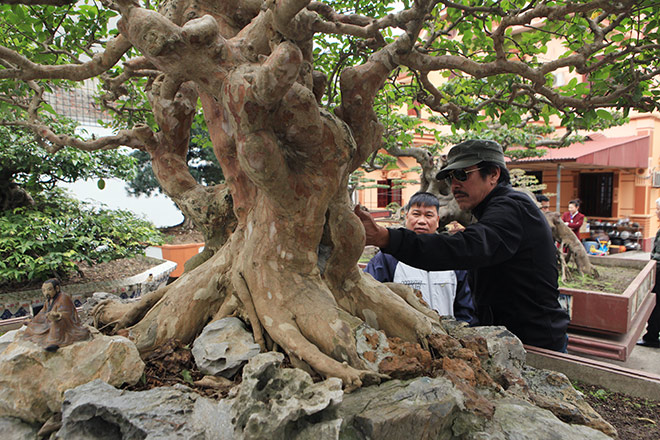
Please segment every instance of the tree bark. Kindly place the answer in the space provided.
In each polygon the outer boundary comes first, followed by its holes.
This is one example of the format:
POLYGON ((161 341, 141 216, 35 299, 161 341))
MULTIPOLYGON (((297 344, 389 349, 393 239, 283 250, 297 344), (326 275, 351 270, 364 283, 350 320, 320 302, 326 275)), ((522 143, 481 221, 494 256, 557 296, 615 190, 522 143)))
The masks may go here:
POLYGON ((598 278, 598 272, 591 263, 585 248, 575 234, 561 219, 561 215, 556 212, 546 212, 545 216, 551 228, 555 242, 559 243, 558 252, 562 253, 564 248, 568 249, 568 257, 561 256, 560 260, 562 279, 565 282, 569 277, 570 272, 567 265, 572 257, 575 261, 576 266, 579 273, 589 275, 598 278))
MULTIPOLYGON (((232 200, 236 227, 214 255, 172 284, 143 299, 134 311, 113 303, 103 304, 94 312, 100 326, 114 322, 114 331, 127 332, 144 354, 175 337, 188 344, 210 320, 233 314, 243 316, 252 328, 256 341, 265 349, 277 345, 289 354, 294 364, 306 364, 324 376, 340 377, 348 390, 379 379, 379 373, 368 370, 356 351, 355 331, 362 321, 392 337, 425 344, 427 335, 442 331, 437 316, 423 311, 418 302, 413 307, 396 294, 360 271, 356 264, 364 246, 364 229, 351 209, 347 188, 349 176, 380 143, 382 130, 373 111, 373 98, 394 66, 386 53, 361 66, 345 71, 342 81, 344 101, 336 115, 319 107, 312 89, 310 41, 283 41, 274 28, 290 11, 273 6, 262 12, 236 36, 223 17, 202 17, 178 26, 157 13, 122 2, 119 29, 156 66, 167 74, 153 99, 161 116, 162 137, 149 146, 157 178, 197 224, 204 217, 211 233, 228 232, 227 219, 210 210, 209 204, 228 198, 217 189, 203 194, 184 168, 190 120, 185 102, 194 99, 189 83, 180 83, 176 92, 167 92, 180 76, 191 77, 197 85, 215 152, 221 165, 232 200), (194 51, 196 61, 208 56, 208 62, 197 62, 192 72, 185 54, 194 51)), ((296 16, 303 27, 305 14, 296 16)))
POLYGON ((0 211, 11 210, 20 207, 27 207, 34 206, 35 203, 30 194, 23 188, 12 182, 0 182, 0 211))

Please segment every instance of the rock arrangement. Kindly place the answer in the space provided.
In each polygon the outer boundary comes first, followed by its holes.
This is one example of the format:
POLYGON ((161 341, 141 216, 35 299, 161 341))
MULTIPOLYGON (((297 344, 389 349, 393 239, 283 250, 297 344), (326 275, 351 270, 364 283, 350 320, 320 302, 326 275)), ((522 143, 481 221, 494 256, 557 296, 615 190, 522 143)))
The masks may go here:
POLYGON ((85 440, 98 439, 223 439, 226 432, 231 432, 231 422, 228 411, 218 402, 201 396, 184 386, 163 387, 141 392, 122 391, 98 379, 67 391, 62 404, 62 425, 56 438, 85 440))
POLYGON ((606 439, 617 434, 583 399, 563 374, 525 366, 525 352, 519 340, 502 327, 467 327, 453 320, 442 321, 448 334, 429 339, 430 350, 413 349, 413 344, 382 340, 374 330, 364 327, 357 329, 361 356, 370 359, 371 365, 400 377, 345 394, 339 379, 314 380, 305 370, 285 367, 285 356, 277 352, 258 353, 258 348, 239 319, 227 318, 210 323, 193 345, 194 361, 211 377, 224 382, 242 368, 242 379, 223 400, 206 398, 184 385, 154 388, 146 391, 128 391, 117 388, 125 382, 138 382, 144 367, 133 344, 127 338, 102 336, 96 332, 92 341, 80 342, 50 354, 27 341, 13 341, 0 346, 0 430, 6 438, 98 439, 433 439, 444 438, 469 439, 606 439))
POLYGON ((217 320, 207 325, 192 346, 192 354, 201 372, 210 375, 232 378, 237 372, 248 360, 260 353, 260 346, 255 343, 254 339, 240 319, 231 317, 217 320))
POLYGON ((60 412, 61 405, 65 391, 96 379, 102 380, 111 385, 120 386, 125 383, 134 384, 141 378, 145 366, 134 344, 126 338, 119 336, 106 336, 95 331, 91 340, 79 342, 61 348, 56 352, 48 352, 32 342, 17 339, 22 329, 14 332, 15 341, 6 346, 0 355, 0 417, 5 416, 16 417, 27 423, 34 424, 42 424, 55 414, 60 412))

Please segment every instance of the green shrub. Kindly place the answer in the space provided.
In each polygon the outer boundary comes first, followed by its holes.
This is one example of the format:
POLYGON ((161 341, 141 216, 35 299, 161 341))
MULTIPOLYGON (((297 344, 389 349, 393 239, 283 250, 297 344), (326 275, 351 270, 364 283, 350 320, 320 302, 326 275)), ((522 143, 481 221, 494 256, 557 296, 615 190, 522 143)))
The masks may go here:
POLYGON ((12 211, 0 212, 0 285, 18 285, 23 283, 41 281, 53 277, 67 279, 77 270, 79 261, 94 264, 141 254, 146 246, 162 243, 162 236, 150 222, 138 218, 129 211, 106 209, 75 200, 57 189, 35 196, 36 207, 30 208, 18 208, 12 211))

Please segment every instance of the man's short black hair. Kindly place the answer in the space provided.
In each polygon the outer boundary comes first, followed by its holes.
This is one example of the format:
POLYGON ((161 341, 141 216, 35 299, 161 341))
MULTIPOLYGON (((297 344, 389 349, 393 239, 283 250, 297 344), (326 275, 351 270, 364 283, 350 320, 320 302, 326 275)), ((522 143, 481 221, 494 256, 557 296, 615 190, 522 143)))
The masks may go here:
POLYGON ((437 212, 439 209, 439 202, 436 196, 430 193, 421 191, 416 193, 410 198, 409 203, 405 206, 405 210, 409 211, 412 206, 424 206, 435 207, 437 212))
POLYGON ((536 198, 539 203, 544 202, 549 202, 549 198, 546 196, 542 194, 538 194, 537 193, 536 198))
POLYGON ((510 184, 510 174, 507 168, 500 165, 500 164, 493 162, 488 162, 484 161, 477 165, 480 169, 479 173, 484 180, 488 175, 493 173, 496 168, 500 168, 500 175, 497 183, 510 184))
POLYGON ((573 199, 575 200, 571 200, 570 199, 569 204, 573 204, 575 206, 579 208, 580 204, 580 200, 578 199, 573 199))

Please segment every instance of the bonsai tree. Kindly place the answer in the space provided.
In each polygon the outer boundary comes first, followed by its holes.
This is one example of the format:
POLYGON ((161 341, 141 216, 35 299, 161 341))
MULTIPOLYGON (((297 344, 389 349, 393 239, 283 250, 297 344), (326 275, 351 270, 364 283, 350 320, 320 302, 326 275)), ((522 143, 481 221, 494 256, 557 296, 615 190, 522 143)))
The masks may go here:
MULTIPOLYGON (((191 174, 200 185, 211 186, 224 181, 221 168, 213 152, 212 146, 206 128, 193 125, 191 129, 191 140, 186 158, 189 170, 191 174)), ((150 154, 141 150, 134 150, 130 155, 136 160, 138 169, 135 177, 128 181, 127 190, 130 195, 137 196, 142 195, 151 196, 154 192, 162 193, 162 189, 153 171, 150 154)), ((185 217, 181 225, 185 229, 195 228, 193 222, 185 217)))
POLYGON ((235 313, 247 319, 262 348, 281 347, 296 366, 309 366, 322 375, 340 377, 348 389, 379 378, 357 356, 355 332, 364 322, 390 336, 425 345, 427 335, 442 331, 437 319, 411 297, 403 298, 362 273, 356 264, 364 245, 363 227, 351 211, 347 188, 350 173, 382 145, 384 129, 378 118, 395 93, 391 80, 405 70, 412 77, 411 100, 427 106, 456 129, 478 128, 488 119, 512 126, 528 116, 539 121, 556 114, 566 126, 580 120, 586 125, 611 114, 603 108, 652 110, 658 106, 653 97, 657 55, 657 7, 638 2, 481 2, 477 5, 426 1, 402 2, 403 10, 395 11, 380 2, 360 2, 358 6, 337 2, 235 0, 219 2, 166 1, 155 11, 150 4, 119 0, 97 10, 88 6, 12 8, 1 51, 5 93, 2 115, 14 112, 21 117, 5 123, 29 128, 54 152, 68 145, 88 151, 107 149, 123 145, 148 152, 160 186, 205 235, 208 259, 170 285, 143 298, 138 305, 103 304, 97 311, 97 320, 129 335, 144 354, 172 338, 190 342, 208 321, 235 313), (53 80, 79 81, 100 76, 105 91, 101 100, 115 112, 128 111, 132 117, 119 118, 117 135, 84 142, 56 133, 41 118, 44 90, 53 80), (186 165, 192 122, 199 104, 203 110, 215 154, 227 183, 204 187, 195 181, 186 165), (552 71, 571 68, 587 80, 559 87, 553 86, 552 71), (567 54, 559 60, 548 60, 541 56, 551 38, 564 45, 567 54), (112 11, 119 11, 118 34, 107 26, 112 11), (450 79, 442 84, 431 80, 432 72, 445 72, 450 79), (332 57, 333 49, 339 56, 332 68, 315 63, 332 57))

